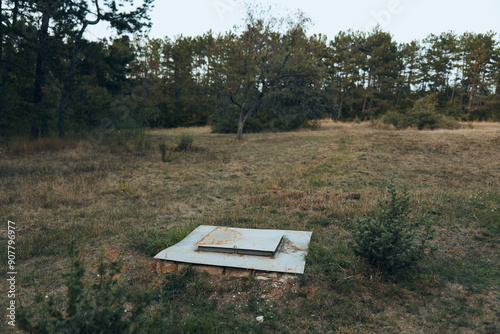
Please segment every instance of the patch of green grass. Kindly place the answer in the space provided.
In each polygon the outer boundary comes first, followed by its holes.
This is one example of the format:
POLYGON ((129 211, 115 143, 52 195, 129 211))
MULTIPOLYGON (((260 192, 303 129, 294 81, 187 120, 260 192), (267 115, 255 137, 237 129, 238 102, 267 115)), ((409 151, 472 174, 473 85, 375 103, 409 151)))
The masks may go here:
POLYGON ((354 140, 352 136, 346 135, 342 136, 338 139, 338 148, 341 149, 346 149, 348 145, 352 144, 354 140))
POLYGON ((148 256, 153 256, 162 250, 171 246, 179 242, 187 236, 198 224, 188 224, 184 226, 175 226, 169 229, 159 231, 150 229, 130 231, 126 236, 127 240, 131 245, 144 253, 148 256))
POLYGON ((71 235, 67 229, 53 229, 55 230, 42 229, 46 232, 39 234, 30 234, 19 241, 18 254, 17 254, 20 260, 25 260, 35 256, 52 255, 56 255, 61 254, 65 250, 66 242, 71 235))
POLYGON ((500 289, 500 268, 493 263, 480 260, 472 257, 468 258, 463 258, 446 256, 436 257, 431 261, 426 261, 425 268, 431 272, 435 273, 440 279, 442 284, 448 282, 457 283, 465 287, 465 289, 475 293, 483 293, 491 289, 500 289))
POLYGON ((103 236, 113 234, 117 227, 112 225, 101 222, 97 223, 94 219, 85 219, 78 222, 68 223, 64 226, 59 228, 53 228, 41 227, 37 234, 32 231, 23 232, 22 237, 18 238, 17 257, 21 260, 26 260, 33 257, 42 256, 47 256, 64 254, 66 248, 69 243, 74 242, 81 244, 85 242, 91 242, 97 239, 96 234, 103 236))
POLYGON ((180 333, 215 333, 220 332, 223 327, 223 323, 218 320, 216 314, 212 313, 197 313, 193 314, 189 314, 183 317, 178 326, 180 333))
MULTIPOLYGON (((366 323, 370 321, 369 315, 366 313, 367 308, 355 298, 351 298, 351 296, 342 296, 334 295, 324 292, 326 293, 316 294, 314 298, 303 300, 299 308, 299 312, 314 316, 317 319, 323 319, 328 325, 328 331, 342 331, 342 328, 353 326, 362 323, 366 323)), ((320 328, 315 328, 314 332, 320 332, 320 328)), ((367 299, 364 303, 371 303, 367 299)))
POLYGON ((193 282, 196 278, 196 272, 192 266, 186 266, 184 269, 177 272, 167 274, 165 278, 166 280, 162 287, 161 294, 161 300, 164 302, 175 299, 179 295, 180 295, 190 282, 193 282))
POLYGON ((497 237, 497 242, 500 242, 500 193, 496 192, 493 193, 481 191, 469 197, 469 204, 471 208, 471 214, 473 218, 479 222, 480 226, 488 230, 492 233, 497 237))
POLYGON ((282 316, 275 304, 267 301, 260 296, 262 292, 261 288, 255 280, 246 281, 247 285, 245 289, 228 285, 220 294, 229 293, 238 295, 238 299, 233 298, 234 302, 238 303, 238 307, 231 302, 227 303, 221 303, 216 299, 211 297, 214 290, 210 282, 210 277, 197 272, 189 266, 176 273, 167 274, 163 285, 157 292, 156 298, 160 301, 158 313, 164 324, 162 328, 169 328, 170 332, 189 333, 262 333, 281 330, 285 327, 278 321, 282 316), (258 316, 263 316, 265 320, 261 324, 254 319, 258 316), (238 294, 247 290, 248 294, 238 294))
POLYGON ((329 226, 332 222, 330 218, 326 217, 324 217, 320 218, 312 219, 307 222, 307 226, 310 227, 316 226, 325 227, 329 226))
MULTIPOLYGON (((320 236, 318 241, 315 236, 311 243, 310 243, 306 260, 308 266, 306 274, 311 276, 318 277, 318 275, 328 282, 331 287, 339 293, 348 294, 358 291, 355 282, 352 277, 355 270, 355 264, 356 260, 353 252, 345 242, 341 241, 336 241, 331 244, 324 244, 324 236, 320 236)), ((307 277, 303 277, 303 282, 307 282, 307 277)), ((315 232, 319 235, 319 230, 315 232)), ((313 231, 313 237, 315 234, 313 231)))
POLYGON ((461 295, 454 295, 456 296, 445 297, 438 299, 437 304, 438 317, 432 320, 440 323, 440 327, 447 330, 460 331, 460 328, 469 328, 473 329, 479 327, 475 322, 474 317, 481 314, 481 308, 471 304, 465 296, 461 295))

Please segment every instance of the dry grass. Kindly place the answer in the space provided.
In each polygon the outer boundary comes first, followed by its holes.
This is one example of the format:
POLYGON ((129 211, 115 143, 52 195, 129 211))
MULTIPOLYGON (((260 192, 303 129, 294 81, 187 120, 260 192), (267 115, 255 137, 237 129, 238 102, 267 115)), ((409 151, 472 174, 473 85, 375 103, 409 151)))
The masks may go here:
POLYGON ((23 138, 17 138, 10 141, 6 148, 4 153, 8 156, 18 155, 25 154, 30 154, 50 151, 51 152, 69 149, 74 149, 78 147, 79 141, 73 140, 54 138, 43 138, 31 141, 23 138))
MULTIPOLYGON (((254 292, 264 296, 259 305, 274 305, 275 327, 295 332, 472 332, 500 331, 499 279, 491 276, 500 265, 498 215, 500 196, 500 124, 476 122, 471 129, 429 131, 374 129, 369 123, 349 124, 322 122, 321 131, 307 131, 245 135, 243 142, 235 142, 232 135, 211 134, 208 127, 150 131, 147 135, 148 145, 92 146, 79 149, 79 142, 50 140, 12 143, 2 149, 0 164, 0 203, 3 221, 14 220, 19 228, 19 269, 21 273, 22 299, 34 293, 33 277, 41 290, 50 290, 62 282, 60 274, 68 260, 64 253, 65 246, 72 238, 85 246, 91 264, 101 249, 118 249, 127 258, 129 277, 141 287, 161 278, 149 266, 149 257, 138 249, 130 235, 152 231, 165 234, 175 226, 206 224, 261 228, 314 230, 314 244, 323 247, 340 247, 350 238, 349 227, 376 207, 377 199, 386 195, 385 187, 391 176, 408 188, 413 204, 413 215, 429 214, 433 218, 438 234, 434 242, 439 248, 437 256, 426 264, 413 282, 386 282, 353 257, 347 250, 335 254, 345 262, 339 262, 340 272, 329 272, 324 265, 309 266, 306 275, 293 284, 279 284, 274 288, 265 282, 250 282, 234 279, 230 283, 212 278, 221 307, 244 307, 254 292), (193 136, 196 150, 176 153, 170 162, 163 162, 158 145, 163 142, 172 147, 186 131, 193 136), (246 296, 239 301, 232 300, 232 295, 240 291, 246 296), (242 289, 242 284, 255 284, 248 290, 242 289)), ((236 313, 245 319, 259 312, 249 310, 236 313)), ((5 232, 0 242, 5 245, 5 232)))

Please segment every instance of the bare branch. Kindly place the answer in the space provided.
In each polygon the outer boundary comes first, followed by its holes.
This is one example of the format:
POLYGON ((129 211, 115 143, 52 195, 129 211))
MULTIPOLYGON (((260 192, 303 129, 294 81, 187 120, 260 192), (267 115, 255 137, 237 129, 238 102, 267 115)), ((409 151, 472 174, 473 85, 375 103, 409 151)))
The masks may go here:
POLYGON ((95 20, 91 21, 86 20, 85 23, 87 25, 94 25, 100 22, 101 16, 100 11, 99 4, 98 0, 95 0, 95 2, 97 13, 97 18, 95 20))

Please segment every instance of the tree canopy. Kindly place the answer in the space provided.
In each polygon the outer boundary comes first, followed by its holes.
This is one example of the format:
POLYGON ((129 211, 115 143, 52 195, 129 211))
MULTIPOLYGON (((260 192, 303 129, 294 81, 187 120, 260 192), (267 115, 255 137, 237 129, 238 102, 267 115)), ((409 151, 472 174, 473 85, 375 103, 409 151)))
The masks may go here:
POLYGON ((211 125, 214 132, 232 132, 240 139, 244 131, 283 131, 311 125, 317 119, 328 117, 338 120, 373 119, 390 112, 412 111, 416 102, 430 95, 435 102, 435 112, 462 120, 500 120, 500 51, 497 33, 466 33, 458 35, 451 31, 430 35, 422 41, 399 43, 378 27, 370 32, 342 31, 330 39, 322 35, 308 35, 307 30, 309 19, 300 13, 279 19, 251 7, 242 27, 223 34, 207 33, 201 36, 152 39, 138 32, 147 30, 150 24, 148 15, 154 0, 144 0, 140 6, 131 7, 128 0, 116 1, 53 0, 39 1, 8 0, 0 3, 0 136, 29 135, 34 138, 55 133, 63 137, 67 132, 76 133, 97 126, 106 118, 115 128, 170 127, 201 125, 211 125), (86 28, 100 21, 106 21, 118 33, 114 38, 95 41, 85 39, 86 28))

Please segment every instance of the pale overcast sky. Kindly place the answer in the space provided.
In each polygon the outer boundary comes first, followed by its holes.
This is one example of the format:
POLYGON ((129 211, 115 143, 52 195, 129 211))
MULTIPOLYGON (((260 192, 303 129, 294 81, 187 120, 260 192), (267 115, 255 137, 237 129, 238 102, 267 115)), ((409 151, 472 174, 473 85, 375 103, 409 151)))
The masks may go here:
MULTIPOLYGON (((370 31, 378 23, 383 30, 392 34, 397 42, 409 42, 415 39, 421 40, 431 33, 437 34, 452 30, 459 34, 466 32, 484 33, 491 30, 500 33, 500 0, 457 0, 453 1, 429 0, 334 0, 327 1, 310 0, 272 0, 265 2, 294 12, 300 8, 315 24, 307 30, 310 34, 321 33, 332 39, 340 31, 352 30, 370 31)), ((235 25, 240 23, 245 11, 233 0, 156 0, 154 9, 151 14, 153 26, 149 35, 154 38, 175 37, 181 34, 185 36, 195 36, 203 34, 211 29, 216 33, 228 31, 235 25)), ((93 27, 90 37, 105 37, 111 33, 103 27, 93 27)))

